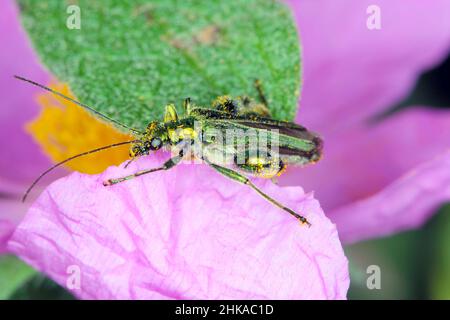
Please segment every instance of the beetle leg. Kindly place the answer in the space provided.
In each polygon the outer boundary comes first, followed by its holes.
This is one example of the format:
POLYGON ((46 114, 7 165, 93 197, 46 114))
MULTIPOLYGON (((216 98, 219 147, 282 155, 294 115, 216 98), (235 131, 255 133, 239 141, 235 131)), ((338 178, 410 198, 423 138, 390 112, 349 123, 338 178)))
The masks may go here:
POLYGON ((217 171, 223 175, 231 179, 241 183, 248 186, 254 190, 260 195, 268 201, 279 208, 289 213, 303 224, 305 224, 310 227, 311 225, 309 221, 303 216, 298 214, 291 209, 286 207, 265 193, 251 182, 248 178, 233 170, 213 164, 207 161, 207 163, 217 171))
POLYGON ((254 85, 258 93, 259 99, 262 104, 269 110, 269 106, 268 101, 264 93, 261 82, 259 79, 257 79, 254 81, 254 85))
POLYGON ((171 169, 175 166, 182 160, 183 156, 182 154, 179 155, 174 157, 165 162, 161 167, 153 168, 139 171, 133 174, 126 176, 113 179, 109 179, 103 182, 104 187, 105 186, 109 186, 122 182, 133 179, 139 176, 158 171, 167 170, 171 169))

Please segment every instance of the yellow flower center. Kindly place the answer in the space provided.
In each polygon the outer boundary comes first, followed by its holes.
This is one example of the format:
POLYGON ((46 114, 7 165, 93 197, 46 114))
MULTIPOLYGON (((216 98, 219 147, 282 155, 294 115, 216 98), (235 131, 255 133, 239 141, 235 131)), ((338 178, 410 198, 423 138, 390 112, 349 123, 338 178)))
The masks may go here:
MULTIPOLYGON (((44 93, 38 97, 38 101, 42 108, 40 115, 35 119, 26 125, 26 129, 45 152, 55 163, 77 154, 103 146, 133 139, 130 135, 122 133, 114 127, 92 116, 89 112, 75 104, 50 93, 44 93)), ((88 155, 68 162, 65 167, 81 172, 92 174, 99 173, 112 165, 117 165, 128 159, 128 152, 129 146, 124 145, 88 155)), ((50 86, 54 90, 75 99, 69 88, 66 84, 55 84, 50 86)))

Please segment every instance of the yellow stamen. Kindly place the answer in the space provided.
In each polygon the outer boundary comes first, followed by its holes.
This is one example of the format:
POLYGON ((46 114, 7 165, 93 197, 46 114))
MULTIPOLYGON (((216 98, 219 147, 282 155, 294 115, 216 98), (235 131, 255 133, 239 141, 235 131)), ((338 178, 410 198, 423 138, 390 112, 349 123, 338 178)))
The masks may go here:
MULTIPOLYGON (((87 111, 73 103, 65 100, 50 93, 44 93, 38 97, 38 101, 42 108, 40 115, 35 119, 26 125, 26 129, 49 157, 55 162, 61 161, 69 157, 98 147, 132 139, 132 136, 123 133, 111 125, 94 117, 87 111)), ((67 163, 66 167, 80 172, 93 174, 102 172, 108 167, 112 165, 117 165, 128 159, 128 153, 129 145, 107 150, 74 160, 67 163)), ((69 88, 66 84, 56 84, 49 86, 53 89, 75 99, 69 88)))

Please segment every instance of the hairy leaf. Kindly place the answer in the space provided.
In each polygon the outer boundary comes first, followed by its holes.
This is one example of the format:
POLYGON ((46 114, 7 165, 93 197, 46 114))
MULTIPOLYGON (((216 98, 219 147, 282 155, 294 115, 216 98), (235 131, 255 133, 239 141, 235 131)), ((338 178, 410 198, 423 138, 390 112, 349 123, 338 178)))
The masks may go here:
POLYGON ((142 129, 151 119, 159 119, 166 103, 180 104, 184 98, 190 97, 199 105, 208 106, 216 96, 225 94, 258 97, 253 84, 255 79, 261 79, 274 118, 292 120, 297 106, 300 82, 300 66, 299 43, 295 26, 288 8, 279 2, 268 0, 199 1, 191 0, 135 0, 131 1, 101 0, 58 1, 54 0, 19 0, 23 22, 43 62, 60 81, 68 82, 79 100, 129 125, 142 129), (71 29, 77 21, 77 12, 71 5, 79 6, 80 29, 71 29))

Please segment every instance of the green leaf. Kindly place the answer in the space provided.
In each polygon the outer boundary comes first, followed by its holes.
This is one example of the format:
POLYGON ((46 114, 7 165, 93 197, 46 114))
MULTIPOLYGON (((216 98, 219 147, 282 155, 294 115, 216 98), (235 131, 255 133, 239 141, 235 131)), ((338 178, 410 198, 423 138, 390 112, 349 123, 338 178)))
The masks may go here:
POLYGON ((10 296, 10 300, 74 300, 75 298, 71 293, 62 287, 52 280, 37 272, 35 275, 31 277, 19 288, 10 296))
POLYGON ((36 274, 36 271, 23 262, 17 258, 13 256, 5 256, 0 256, 0 300, 8 299, 15 290, 20 287, 29 279, 36 274))
POLYGON ((226 94, 234 96, 245 95, 257 98, 257 93, 253 85, 255 79, 260 78, 274 118, 292 120, 296 112, 300 83, 300 65, 299 42, 295 25, 288 8, 279 2, 268 0, 210 0, 206 1, 184 0, 136 0, 132 1, 112 0, 88 0, 70 1, 48 0, 19 0, 24 24, 43 62, 60 81, 68 82, 79 100, 128 125, 138 128, 145 127, 152 119, 161 119, 164 106, 168 103, 180 104, 184 98, 191 97, 197 105, 208 106, 215 97, 226 94), (72 16, 66 12, 69 3, 76 3, 80 9, 80 30, 66 28, 67 19, 72 16))

